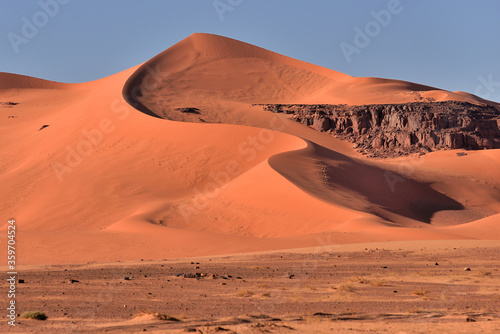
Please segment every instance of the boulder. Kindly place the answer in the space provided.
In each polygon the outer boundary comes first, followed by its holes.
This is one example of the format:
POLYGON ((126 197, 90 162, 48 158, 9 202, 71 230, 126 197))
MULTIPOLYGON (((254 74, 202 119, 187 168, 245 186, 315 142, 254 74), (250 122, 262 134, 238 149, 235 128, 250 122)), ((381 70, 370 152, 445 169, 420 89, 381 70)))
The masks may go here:
POLYGON ((317 131, 324 132, 330 129, 330 119, 324 116, 315 116, 313 120, 313 128, 317 130, 317 131))

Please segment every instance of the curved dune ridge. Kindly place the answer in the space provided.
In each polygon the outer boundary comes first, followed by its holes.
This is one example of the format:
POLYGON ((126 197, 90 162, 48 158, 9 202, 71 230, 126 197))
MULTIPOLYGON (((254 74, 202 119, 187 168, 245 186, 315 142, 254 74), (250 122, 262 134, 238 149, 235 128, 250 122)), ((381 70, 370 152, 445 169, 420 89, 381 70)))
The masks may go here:
POLYGON ((0 72, 0 89, 4 90, 11 89, 62 89, 71 87, 71 85, 42 79, 22 75, 14 74, 10 73, 0 72))
POLYGON ((135 102, 143 105, 152 113, 164 118, 183 120, 168 106, 190 103, 213 106, 214 102, 275 103, 343 103, 348 104, 399 103, 426 100, 443 101, 447 100, 466 101, 477 103, 485 101, 476 96, 446 91, 423 85, 403 81, 374 78, 357 78, 291 58, 242 42, 219 36, 207 34, 193 34, 147 62, 131 77, 128 86, 136 87, 154 72, 160 72, 158 88, 143 95, 141 91, 128 92, 135 102), (193 95, 198 98, 193 102, 193 95))
POLYGON ((24 263, 52 263, 152 259, 305 247, 325 244, 418 239, 499 239, 497 224, 500 211, 500 178, 497 172, 500 155, 498 150, 468 152, 466 156, 457 156, 455 151, 436 152, 425 156, 386 160, 368 159, 358 155, 351 145, 287 119, 287 115, 264 112, 252 103, 346 103, 353 104, 407 102, 426 98, 461 100, 477 103, 486 103, 472 94, 455 93, 401 81, 372 78, 357 78, 280 55, 258 47, 216 35, 194 34, 143 64, 106 78, 82 84, 63 84, 11 74, 0 74, 0 109, 5 120, 0 124, 2 159, 0 163, 1 209, 16 220, 23 236, 18 241, 20 257, 24 263))

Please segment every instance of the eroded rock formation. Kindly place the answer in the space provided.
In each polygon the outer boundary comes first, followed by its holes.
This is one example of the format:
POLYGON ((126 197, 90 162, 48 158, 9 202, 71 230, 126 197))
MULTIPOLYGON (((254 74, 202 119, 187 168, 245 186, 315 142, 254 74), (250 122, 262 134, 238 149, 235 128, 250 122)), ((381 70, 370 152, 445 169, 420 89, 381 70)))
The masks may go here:
POLYGON ((420 102, 396 104, 380 104, 353 106, 343 105, 304 105, 294 104, 290 105, 282 104, 260 105, 266 110, 278 113, 293 114, 292 119, 305 125, 310 126, 318 131, 331 133, 340 138, 353 142, 355 147, 363 153, 373 156, 389 157, 414 153, 424 153, 441 149, 466 149, 470 150, 500 148, 500 111, 491 106, 485 105, 477 105, 465 102, 451 101, 443 102, 420 102))

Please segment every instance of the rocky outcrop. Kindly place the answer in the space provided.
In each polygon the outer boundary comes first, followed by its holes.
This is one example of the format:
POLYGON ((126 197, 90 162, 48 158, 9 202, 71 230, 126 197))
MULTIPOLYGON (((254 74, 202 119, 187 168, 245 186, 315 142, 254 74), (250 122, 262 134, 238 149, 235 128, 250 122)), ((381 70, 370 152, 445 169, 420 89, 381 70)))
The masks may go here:
POLYGON ((200 109, 193 107, 187 107, 183 108, 175 108, 173 109, 182 113, 189 114, 201 114, 200 109))
POLYGON ((12 102, 1 102, 0 100, 0 106, 3 106, 8 108, 12 108, 14 106, 19 104, 20 103, 12 102))
POLYGON ((471 104, 466 102, 450 101, 443 102, 420 102, 397 104, 380 104, 353 106, 343 105, 316 105, 282 104, 260 105, 266 110, 278 113, 293 114, 292 119, 322 132, 327 132, 354 143, 354 147, 363 153, 372 156, 390 157, 415 153, 424 153, 441 149, 466 149, 470 150, 500 148, 500 111, 491 106, 471 104))

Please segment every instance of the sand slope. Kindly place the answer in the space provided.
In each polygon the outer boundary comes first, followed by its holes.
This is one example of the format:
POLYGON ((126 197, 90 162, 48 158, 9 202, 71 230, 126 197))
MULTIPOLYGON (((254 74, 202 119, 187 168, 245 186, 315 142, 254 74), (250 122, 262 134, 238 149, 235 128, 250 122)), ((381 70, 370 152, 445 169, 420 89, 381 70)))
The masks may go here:
POLYGON ((499 151, 472 152, 461 158, 451 151, 433 153, 426 156, 391 160, 368 160, 360 156, 346 143, 288 120, 285 115, 275 115, 250 106, 254 103, 346 103, 353 104, 407 102, 421 99, 458 100, 480 103, 485 101, 469 94, 448 92, 434 88, 395 80, 354 77, 289 58, 245 43, 214 35, 194 34, 144 64, 103 79, 83 84, 64 84, 5 73, 0 74, 0 102, 14 102, 18 105, 2 104, 0 182, 1 211, 17 220, 20 263, 52 263, 149 259, 315 246, 319 243, 341 243, 419 239, 497 239, 500 202, 499 151), (181 107, 198 107, 201 114, 184 114, 174 109, 181 107))

